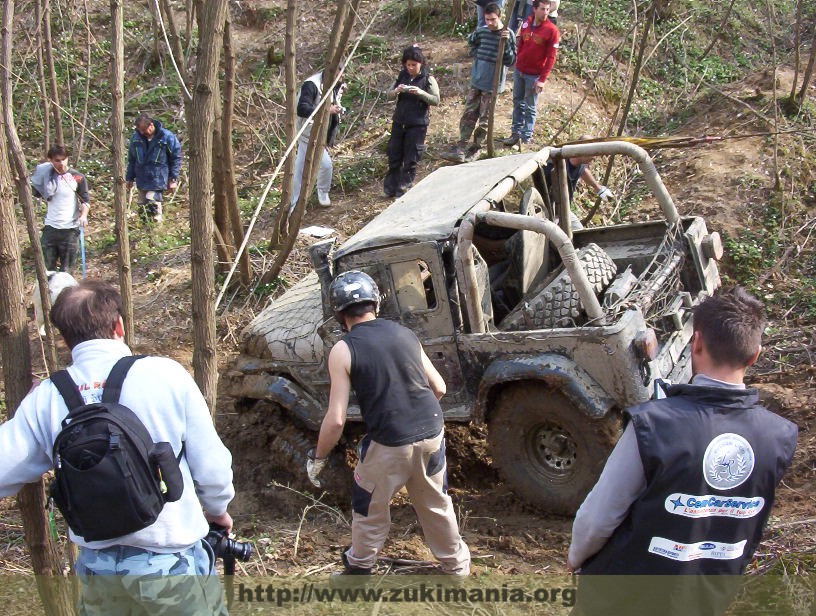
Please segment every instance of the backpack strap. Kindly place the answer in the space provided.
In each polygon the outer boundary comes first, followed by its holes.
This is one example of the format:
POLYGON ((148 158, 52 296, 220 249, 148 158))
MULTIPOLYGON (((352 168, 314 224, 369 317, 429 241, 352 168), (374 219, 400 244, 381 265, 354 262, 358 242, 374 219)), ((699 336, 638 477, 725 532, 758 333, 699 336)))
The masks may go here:
POLYGON ((69 416, 76 409, 85 405, 84 399, 82 397, 77 386, 70 375, 67 370, 60 370, 50 375, 50 379, 64 400, 69 410, 69 416))
POLYGON ((125 377, 132 366, 137 360, 146 357, 143 355, 133 355, 123 357, 116 362, 106 380, 103 390, 101 402, 106 403, 118 403, 125 377))

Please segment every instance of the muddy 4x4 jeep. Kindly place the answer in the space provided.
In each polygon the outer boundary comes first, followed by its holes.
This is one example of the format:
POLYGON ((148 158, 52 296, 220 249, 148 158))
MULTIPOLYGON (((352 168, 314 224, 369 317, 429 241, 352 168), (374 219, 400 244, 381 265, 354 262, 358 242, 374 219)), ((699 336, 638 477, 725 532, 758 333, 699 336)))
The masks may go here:
MULTIPOLYGON (((373 276, 383 294, 379 317, 399 321, 415 332, 448 386, 441 402, 447 422, 486 422, 493 463, 518 496, 552 513, 573 513, 596 479, 619 431, 619 411, 650 398, 657 378, 683 383, 690 377, 690 308, 720 285, 716 261, 723 254, 718 234, 709 234, 700 217, 681 218, 646 151, 625 142, 571 145, 437 169, 338 248, 330 240, 315 244, 310 251, 315 270, 270 304, 245 329, 243 351, 229 374, 231 393, 244 409, 251 400, 269 401, 276 432, 319 429, 326 408, 330 386, 326 365, 329 349, 342 335, 328 305, 327 292, 334 274, 357 268, 373 276), (663 220, 574 230, 570 221, 565 158, 590 155, 627 155, 634 158, 663 215, 663 220), (548 194, 544 165, 554 162, 553 195, 548 194)), ((359 408, 352 399, 348 420, 360 420, 359 408)), ((296 449, 298 439, 287 438, 283 448, 296 449)), ((315 439, 299 437, 304 445, 315 439)))

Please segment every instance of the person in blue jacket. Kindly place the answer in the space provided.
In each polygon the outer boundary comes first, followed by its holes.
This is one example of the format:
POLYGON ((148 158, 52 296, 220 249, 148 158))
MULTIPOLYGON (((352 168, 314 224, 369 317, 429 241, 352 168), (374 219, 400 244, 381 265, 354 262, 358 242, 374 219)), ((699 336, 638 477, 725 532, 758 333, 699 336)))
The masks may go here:
POLYGON ((129 192, 135 181, 138 192, 138 203, 143 217, 158 224, 162 223, 162 201, 164 191, 171 192, 176 189, 182 161, 182 149, 178 138, 159 121, 142 112, 135 121, 135 130, 130 140, 128 152, 128 164, 126 174, 126 187, 129 192))

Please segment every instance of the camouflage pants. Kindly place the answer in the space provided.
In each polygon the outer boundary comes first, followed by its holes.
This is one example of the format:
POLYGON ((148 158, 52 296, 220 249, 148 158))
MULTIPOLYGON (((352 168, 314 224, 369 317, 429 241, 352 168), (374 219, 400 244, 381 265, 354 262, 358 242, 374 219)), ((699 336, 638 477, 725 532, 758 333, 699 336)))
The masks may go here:
POLYGON ((466 147, 472 135, 475 145, 480 146, 487 134, 487 130, 490 106, 493 97, 493 93, 489 91, 484 91, 471 87, 468 92, 465 104, 465 109, 460 121, 460 136, 459 147, 463 148, 466 147))
POLYGON ((163 554, 128 546, 118 546, 97 550, 82 547, 76 563, 76 572, 82 588, 77 612, 81 616, 171 616, 227 615, 220 580, 214 568, 214 558, 210 546, 203 542, 178 553, 163 554))
POLYGON ((144 190, 138 189, 137 205, 139 206, 139 212, 143 220, 147 221, 152 220, 156 220, 161 221, 162 211, 163 194, 161 191, 149 190, 144 190))

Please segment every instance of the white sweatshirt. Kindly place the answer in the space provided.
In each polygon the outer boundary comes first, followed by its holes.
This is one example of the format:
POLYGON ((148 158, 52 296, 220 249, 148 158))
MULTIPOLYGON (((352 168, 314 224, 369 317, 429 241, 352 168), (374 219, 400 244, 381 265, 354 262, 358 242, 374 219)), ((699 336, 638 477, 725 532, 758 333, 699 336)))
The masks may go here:
MULTIPOLYGON (((184 483, 183 495, 178 501, 166 504, 156 522, 143 530, 111 540, 88 542, 71 533, 71 539, 80 546, 99 549, 116 545, 128 545, 166 553, 176 552, 191 546, 208 533, 208 525, 201 507, 213 516, 223 514, 234 495, 230 454, 217 435, 206 403, 193 379, 181 365, 167 358, 147 357, 137 361, 127 373, 119 400, 139 417, 155 442, 168 441, 177 455, 184 442, 185 452, 180 464, 184 483)), ((53 443, 69 410, 50 380, 45 380, 28 394, 12 419, 0 426, 0 497, 16 494, 25 484, 36 480, 53 466, 53 443)), ((97 339, 78 344, 72 351, 73 363, 68 370, 87 404, 100 401, 105 380, 117 360, 132 353, 124 343, 108 339, 97 339)))

